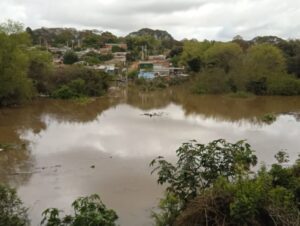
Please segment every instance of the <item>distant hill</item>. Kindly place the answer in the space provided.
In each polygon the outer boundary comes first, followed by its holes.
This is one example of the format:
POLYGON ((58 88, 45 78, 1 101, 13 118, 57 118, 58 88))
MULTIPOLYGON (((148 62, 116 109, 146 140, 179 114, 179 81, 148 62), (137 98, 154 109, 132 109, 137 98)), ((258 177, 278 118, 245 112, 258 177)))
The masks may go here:
POLYGON ((77 30, 73 28, 41 28, 33 30, 27 28, 26 30, 31 36, 34 44, 41 44, 39 43, 45 44, 45 42, 52 45, 66 45, 66 43, 78 42, 79 40, 82 44, 92 47, 90 46, 98 47, 105 44, 107 42, 116 42, 118 38, 110 32, 104 32, 97 30, 77 30))
POLYGON ((145 36, 151 36, 158 40, 163 41, 174 41, 174 39, 167 31, 159 30, 153 30, 148 28, 145 28, 141 29, 139 31, 133 32, 127 35, 127 37, 145 36))

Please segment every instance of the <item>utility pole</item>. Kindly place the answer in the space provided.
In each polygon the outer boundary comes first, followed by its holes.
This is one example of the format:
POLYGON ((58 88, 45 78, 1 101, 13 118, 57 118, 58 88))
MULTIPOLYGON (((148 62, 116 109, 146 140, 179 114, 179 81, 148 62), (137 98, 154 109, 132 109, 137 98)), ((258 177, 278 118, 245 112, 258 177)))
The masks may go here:
POLYGON ((142 46, 142 57, 141 57, 143 61, 144 59, 144 46, 142 46))

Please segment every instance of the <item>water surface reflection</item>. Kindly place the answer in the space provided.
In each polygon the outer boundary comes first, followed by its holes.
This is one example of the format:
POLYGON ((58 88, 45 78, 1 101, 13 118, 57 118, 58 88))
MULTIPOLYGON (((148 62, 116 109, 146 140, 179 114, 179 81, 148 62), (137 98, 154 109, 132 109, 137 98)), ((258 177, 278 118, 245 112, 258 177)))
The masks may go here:
POLYGON ((35 225, 39 223, 41 210, 54 206, 68 210, 69 205, 76 197, 93 193, 98 193, 109 207, 116 209, 120 217, 120 225, 151 225, 150 212, 161 195, 162 190, 155 182, 155 177, 150 175, 151 169, 147 166, 152 159, 160 154, 174 160, 176 148, 183 142, 193 139, 205 143, 215 139, 224 138, 230 141, 245 139, 256 149, 259 159, 268 163, 272 163, 274 154, 281 149, 287 149, 292 159, 296 158, 299 146, 300 128, 299 114, 300 110, 300 97, 257 97, 250 99, 236 99, 218 96, 195 96, 179 89, 145 94, 134 91, 127 92, 123 91, 112 97, 101 98, 86 105, 82 105, 72 102, 49 100, 40 100, 22 108, 0 110, 0 143, 25 143, 28 150, 11 151, 4 153, 0 153, 0 181, 17 185, 19 193, 24 201, 30 206, 30 211, 35 225), (271 112, 278 115, 277 120, 270 125, 265 124, 260 121, 260 116, 271 112), (155 113, 160 115, 151 117, 144 113, 155 113), (26 172, 29 174, 15 174, 19 172, 26 172), (95 168, 90 167, 95 164, 95 168))

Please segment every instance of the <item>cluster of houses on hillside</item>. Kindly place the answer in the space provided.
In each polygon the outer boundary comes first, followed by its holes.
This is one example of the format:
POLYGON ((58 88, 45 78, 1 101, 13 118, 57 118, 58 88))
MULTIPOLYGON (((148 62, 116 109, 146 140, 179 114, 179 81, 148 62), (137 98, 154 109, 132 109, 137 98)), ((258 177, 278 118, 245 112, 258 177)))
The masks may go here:
MULTIPOLYGON (((96 70, 104 71, 109 74, 113 75, 117 75, 126 74, 127 70, 127 62, 126 62, 128 51, 127 45, 123 43, 118 44, 114 43, 107 43, 104 47, 97 49, 93 48, 89 48, 82 50, 75 51, 75 52, 80 60, 83 57, 87 54, 92 53, 104 55, 110 55, 111 59, 105 61, 100 64, 96 64, 90 65, 86 62, 83 59, 75 64, 81 64, 89 68, 96 70)), ((174 67, 170 61, 165 55, 152 55, 146 56, 142 53, 142 60, 141 60, 135 64, 135 70, 138 70, 138 78, 152 79, 158 77, 172 77, 187 76, 184 74, 185 70, 184 67, 174 67)), ((73 50, 69 47, 65 47, 59 48, 53 47, 49 47, 48 50, 53 54, 54 58, 54 63, 58 65, 63 64, 63 55, 68 51, 73 50)))
MULTIPOLYGON (((126 65, 127 45, 122 43, 118 44, 112 43, 107 43, 104 47, 99 49, 91 48, 83 49, 85 50, 74 51, 75 53, 78 57, 80 59, 87 54, 92 53, 94 53, 104 55, 112 55, 112 59, 107 60, 104 62, 100 64, 89 65, 88 63, 82 60, 75 63, 78 64, 83 65, 89 68, 97 70, 105 71, 106 73, 114 75, 115 74, 119 74, 123 72, 126 67, 126 65), (115 49, 119 50, 121 51, 115 51, 115 49)), ((74 50, 72 48, 65 46, 60 48, 54 47, 48 47, 48 51, 52 53, 54 57, 53 60, 54 64, 58 65, 62 65, 63 63, 63 55, 68 51, 74 50)))
POLYGON ((138 65, 138 71, 139 69, 138 77, 148 79, 152 79, 158 77, 173 77, 186 76, 184 73, 185 70, 184 67, 173 67, 172 63, 167 59, 165 55, 155 55, 151 56, 148 56, 148 60, 140 61, 138 65))

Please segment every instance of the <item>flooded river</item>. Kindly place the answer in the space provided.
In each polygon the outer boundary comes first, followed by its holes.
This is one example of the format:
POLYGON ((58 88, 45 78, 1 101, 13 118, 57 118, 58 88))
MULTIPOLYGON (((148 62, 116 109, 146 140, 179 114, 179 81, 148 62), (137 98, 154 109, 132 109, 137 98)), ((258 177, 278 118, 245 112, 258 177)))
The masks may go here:
POLYGON ((0 152, 0 182, 16 187, 20 196, 29 209, 33 225, 38 225, 41 219, 41 211, 49 207, 56 207, 68 211, 73 200, 80 196, 98 193, 108 207, 115 209, 120 218, 119 223, 126 226, 136 226, 151 225, 150 211, 157 205, 164 189, 156 184, 156 176, 150 174, 149 162, 158 155, 166 156, 171 161, 175 159, 175 152, 181 143, 193 139, 205 143, 218 138, 224 138, 232 142, 245 138, 254 148, 260 161, 270 164, 274 162, 274 154, 281 149, 286 150, 294 161, 300 151, 300 97, 255 97, 247 99, 240 99, 223 96, 195 96, 181 89, 174 90, 170 89, 146 94, 137 92, 124 90, 109 96, 100 98, 90 103, 82 104, 71 101, 47 100, 37 100, 23 107, 0 109, 0 143, 14 144, 17 150, 0 152), (259 118, 269 112, 277 115, 276 121, 270 124, 263 123, 259 118))

